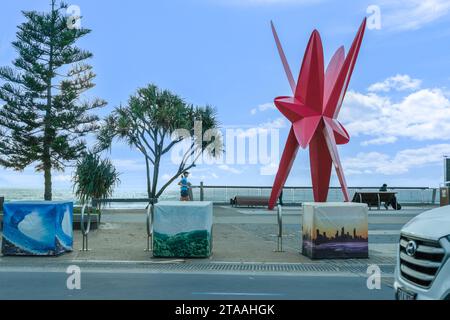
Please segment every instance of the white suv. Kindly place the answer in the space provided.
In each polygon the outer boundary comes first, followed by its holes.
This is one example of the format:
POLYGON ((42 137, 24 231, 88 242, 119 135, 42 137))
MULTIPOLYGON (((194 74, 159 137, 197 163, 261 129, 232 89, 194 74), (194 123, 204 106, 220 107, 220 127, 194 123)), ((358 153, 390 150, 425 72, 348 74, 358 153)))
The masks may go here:
POLYGON ((401 235, 395 275, 395 281, 396 299, 401 300, 450 300, 450 206, 447 206, 425 212, 411 220, 401 231, 401 235))

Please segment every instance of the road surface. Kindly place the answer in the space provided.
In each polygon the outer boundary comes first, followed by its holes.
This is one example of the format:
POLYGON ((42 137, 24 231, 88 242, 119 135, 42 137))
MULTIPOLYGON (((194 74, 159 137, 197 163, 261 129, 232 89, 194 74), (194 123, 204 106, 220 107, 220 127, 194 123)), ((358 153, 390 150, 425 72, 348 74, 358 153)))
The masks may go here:
POLYGON ((65 300, 78 299, 104 299, 199 300, 235 300, 246 299, 250 300, 279 299, 287 300, 310 299, 348 299, 352 300, 365 299, 393 299, 392 278, 386 278, 382 283, 381 290, 368 290, 367 285, 367 278, 362 276, 343 274, 328 275, 319 273, 308 275, 295 275, 291 274, 269 275, 259 274, 251 275, 233 274, 150 273, 143 271, 116 271, 109 269, 90 270, 81 272, 81 290, 68 290, 67 285, 68 274, 63 271, 23 270, 0 269, 0 299, 61 299, 65 300))

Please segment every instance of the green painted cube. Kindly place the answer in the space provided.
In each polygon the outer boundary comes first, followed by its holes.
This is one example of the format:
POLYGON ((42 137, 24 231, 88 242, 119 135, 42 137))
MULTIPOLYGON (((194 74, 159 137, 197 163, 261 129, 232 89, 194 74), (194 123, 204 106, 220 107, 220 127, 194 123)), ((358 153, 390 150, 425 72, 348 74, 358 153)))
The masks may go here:
POLYGON ((161 202, 155 205, 153 224, 153 253, 154 257, 167 258, 205 258, 210 256, 212 252, 212 236, 213 214, 213 207, 211 202, 161 202))

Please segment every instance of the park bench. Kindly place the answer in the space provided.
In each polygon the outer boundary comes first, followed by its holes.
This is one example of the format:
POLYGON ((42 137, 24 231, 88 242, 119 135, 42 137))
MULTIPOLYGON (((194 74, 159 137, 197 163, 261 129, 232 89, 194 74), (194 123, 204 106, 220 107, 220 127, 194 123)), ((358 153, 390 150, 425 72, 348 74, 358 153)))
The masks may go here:
POLYGON ((268 197, 260 196, 236 196, 235 198, 230 201, 232 206, 237 207, 243 206, 252 207, 267 207, 269 202, 269 198, 268 197))
POLYGON ((357 191, 354 196, 352 202, 359 203, 366 203, 369 207, 370 210, 373 207, 377 207, 379 211, 380 210, 383 203, 390 203, 392 199, 396 196, 397 192, 393 192, 371 191, 373 192, 367 191, 357 191))
MULTIPOLYGON (((73 226, 74 230, 81 230, 81 214, 79 213, 74 213, 73 218, 73 226)), ((94 213, 92 213, 91 216, 91 222, 90 229, 93 230, 97 230, 99 227, 99 215, 94 213)))

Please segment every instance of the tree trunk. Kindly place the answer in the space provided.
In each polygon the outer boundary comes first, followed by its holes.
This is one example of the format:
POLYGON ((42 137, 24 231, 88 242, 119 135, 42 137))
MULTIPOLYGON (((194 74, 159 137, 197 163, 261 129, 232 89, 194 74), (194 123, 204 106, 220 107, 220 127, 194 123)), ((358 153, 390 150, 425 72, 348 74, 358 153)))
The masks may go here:
POLYGON ((52 100, 52 87, 53 65, 53 35, 55 19, 55 2, 56 1, 52 0, 52 35, 50 41, 50 48, 49 57, 47 86, 47 102, 45 115, 44 120, 44 128, 43 151, 42 160, 44 172, 44 177, 45 183, 44 200, 48 201, 52 200, 52 175, 51 171, 52 167, 51 160, 51 150, 50 150, 53 138, 52 137, 51 126, 52 100))
POLYGON ((147 186, 147 190, 148 198, 152 198, 152 191, 151 184, 150 171, 149 160, 146 156, 145 158, 146 162, 146 170, 147 186))
POLYGON ((160 157, 161 156, 157 154, 155 157, 155 161, 153 173, 153 180, 152 193, 152 197, 153 199, 156 198, 157 186, 159 175, 160 157))
POLYGON ((45 186, 44 199, 46 201, 52 201, 52 175, 51 168, 52 170, 51 157, 51 152, 50 148, 52 139, 51 136, 50 122, 51 106, 51 81, 47 91, 48 98, 47 99, 47 109, 45 115, 44 121, 45 123, 43 145, 43 150, 42 159, 44 174, 44 181, 45 179, 44 188, 45 186))
POLYGON ((44 199, 46 201, 52 201, 52 179, 51 175, 52 175, 51 171, 52 167, 51 160, 51 152, 50 148, 52 141, 50 125, 51 105, 52 101, 51 100, 51 81, 50 79, 47 89, 47 108, 44 119, 45 125, 44 131, 43 148, 42 161, 44 173, 45 186, 44 199))
POLYGON ((44 200, 47 201, 51 201, 52 199, 52 183, 51 170, 51 166, 45 165, 44 172, 45 187, 44 196, 44 200))
POLYGON ((102 225, 101 224, 102 213, 101 209, 101 205, 99 202, 96 207, 96 209, 98 216, 98 226, 102 225))

